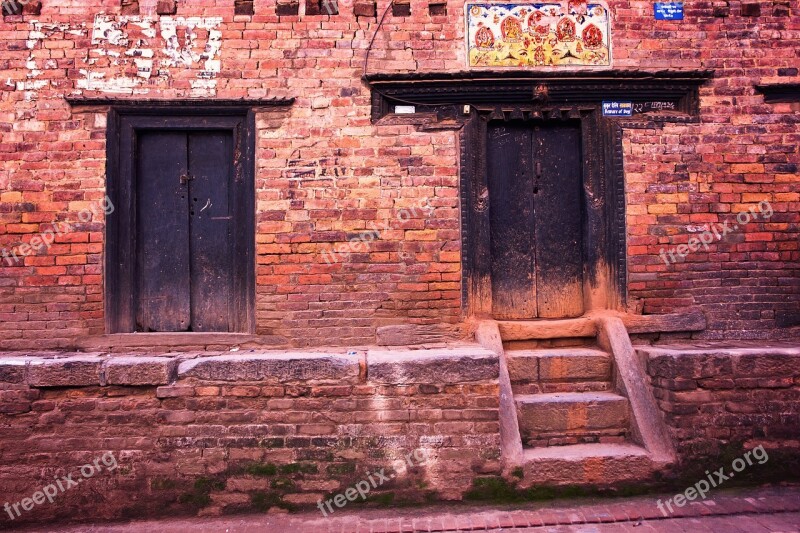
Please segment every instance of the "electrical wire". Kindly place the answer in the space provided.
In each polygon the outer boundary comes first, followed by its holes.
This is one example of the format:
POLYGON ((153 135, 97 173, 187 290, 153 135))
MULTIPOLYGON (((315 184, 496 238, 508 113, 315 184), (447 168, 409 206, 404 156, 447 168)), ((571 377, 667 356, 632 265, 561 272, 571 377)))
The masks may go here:
POLYGON ((368 46, 364 63, 363 73, 363 77, 366 78, 368 74, 368 66, 369 56, 375 40, 380 30, 389 11, 394 5, 394 0, 391 0, 388 5, 384 11, 378 24, 368 46))
MULTIPOLYGON (((377 87, 371 85, 371 88, 379 94, 385 99, 416 106, 437 106, 460 105, 466 105, 478 111, 480 110, 472 104, 440 102, 435 103, 435 104, 410 100, 388 95, 377 87)), ((391 0, 384 11, 370 40, 365 57, 363 71, 363 79, 369 83, 367 80, 368 72, 368 63, 370 54, 377 36, 391 8, 392 8, 396 0, 391 0)))

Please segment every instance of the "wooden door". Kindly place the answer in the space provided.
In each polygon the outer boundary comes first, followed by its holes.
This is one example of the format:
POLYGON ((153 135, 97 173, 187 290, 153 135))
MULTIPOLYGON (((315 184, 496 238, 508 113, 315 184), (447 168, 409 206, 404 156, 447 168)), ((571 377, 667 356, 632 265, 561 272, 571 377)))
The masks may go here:
POLYGON ((532 125, 520 122, 492 122, 487 130, 487 176, 489 195, 492 307, 493 317, 500 319, 518 319, 566 317, 580 316, 583 312, 583 264, 582 163, 580 126, 566 123, 532 125))
POLYGON ((234 218, 232 214, 233 138, 230 131, 141 131, 137 137, 136 229, 137 233, 136 267, 137 273, 136 330, 145 332, 216 331, 223 332, 232 331, 234 261, 233 248, 234 218))

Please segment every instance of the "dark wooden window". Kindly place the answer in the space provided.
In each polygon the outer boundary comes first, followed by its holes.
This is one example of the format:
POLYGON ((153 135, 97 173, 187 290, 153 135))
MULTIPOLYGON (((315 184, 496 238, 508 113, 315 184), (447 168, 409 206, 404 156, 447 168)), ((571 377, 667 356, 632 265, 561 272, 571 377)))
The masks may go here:
POLYGON ((254 6, 254 0, 235 0, 234 5, 234 15, 255 15, 254 6))
POLYGON ((756 85, 756 90, 764 95, 764 99, 765 103, 795 103, 800 102, 800 83, 777 83, 773 84, 756 85))
POLYGON ((429 14, 432 16, 447 16, 447 2, 434 1, 436 2, 430 2, 429 7, 429 14))
POLYGON ((306 15, 336 15, 339 13, 338 0, 307 0, 306 5, 306 15))
POLYGON ((392 15, 396 17, 407 17, 411 16, 411 6, 409 1, 405 0, 397 0, 392 3, 392 15))
POLYGON ((299 11, 299 0, 285 0, 279 1, 276 5, 276 16, 294 16, 298 15, 299 11))

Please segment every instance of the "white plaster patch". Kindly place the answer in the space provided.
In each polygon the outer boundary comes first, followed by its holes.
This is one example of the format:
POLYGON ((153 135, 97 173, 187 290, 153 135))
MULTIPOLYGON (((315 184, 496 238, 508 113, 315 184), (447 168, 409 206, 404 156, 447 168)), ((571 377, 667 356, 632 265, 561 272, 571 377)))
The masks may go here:
POLYGON ((35 92, 53 84, 48 80, 36 80, 44 71, 58 69, 58 60, 35 58, 33 52, 45 40, 51 38, 65 39, 74 36, 91 36, 92 47, 76 66, 83 76, 76 81, 76 93, 86 90, 117 94, 147 94, 153 87, 168 85, 171 68, 196 69, 195 80, 191 80, 191 95, 201 97, 216 96, 217 76, 221 70, 220 51, 222 43, 221 17, 190 17, 118 16, 101 13, 96 15, 90 29, 84 24, 46 24, 31 20, 26 43, 30 53, 26 63, 28 81, 15 83, 16 89, 33 92, 32 98, 36 97, 35 92))
POLYGON ((199 79, 197 80, 191 80, 191 92, 190 96, 195 97, 210 97, 216 95, 217 79, 211 79, 206 80, 202 79, 199 79))
POLYGON ((125 29, 128 23, 128 17, 123 16, 117 21, 111 16, 103 14, 98 14, 95 18, 93 27, 92 40, 92 44, 100 44, 104 42, 117 46, 127 46, 128 42, 127 35, 125 29))
POLYGON ((58 68, 58 61, 51 59, 34 58, 34 50, 42 45, 43 41, 50 38, 65 39, 68 34, 72 36, 80 36, 87 35, 87 31, 83 23, 73 27, 65 23, 42 23, 36 20, 32 20, 26 41, 26 47, 30 51, 26 63, 26 73, 27 81, 16 83, 16 90, 25 92, 25 100, 30 101, 38 99, 38 92, 51 85, 51 81, 46 79, 36 80, 46 70, 54 70, 58 68))
POLYGON ((157 34, 156 30, 153 26, 152 19, 146 17, 141 20, 131 20, 131 24, 139 27, 144 35, 150 38, 155 38, 157 34))
MULTIPOLYGON (((222 32, 218 29, 222 22, 222 17, 203 18, 199 17, 115 17, 101 13, 95 20, 96 47, 93 51, 99 58, 104 55, 120 59, 112 62, 112 66, 125 70, 132 62, 136 72, 135 83, 126 87, 145 94, 153 85, 166 84, 170 76, 169 68, 205 68, 198 71, 191 87, 191 95, 205 97, 216 95, 216 77, 222 68, 219 58, 222 32)), ((91 63, 99 69, 102 65, 96 60, 91 63)), ((99 90, 109 89, 105 86, 99 90)))
POLYGON ((221 32, 217 29, 223 20, 219 17, 206 18, 196 17, 182 18, 163 17, 160 22, 161 36, 165 45, 163 52, 168 59, 161 62, 165 66, 184 66, 188 67, 203 60, 209 61, 215 59, 221 47, 221 32), (206 34, 205 43, 201 51, 197 42, 200 30, 206 34))
POLYGON ((133 89, 140 82, 136 78, 122 77, 116 77, 109 79, 103 79, 105 75, 102 73, 96 73, 88 72, 82 69, 81 72, 86 77, 77 81, 77 87, 83 89, 115 94, 133 94, 133 89))
POLYGON ((153 61, 148 59, 134 59, 137 69, 137 76, 147 79, 151 78, 152 67, 153 61))
POLYGON ((49 85, 48 80, 31 80, 29 81, 23 81, 17 82, 16 89, 22 91, 36 91, 41 89, 49 85))

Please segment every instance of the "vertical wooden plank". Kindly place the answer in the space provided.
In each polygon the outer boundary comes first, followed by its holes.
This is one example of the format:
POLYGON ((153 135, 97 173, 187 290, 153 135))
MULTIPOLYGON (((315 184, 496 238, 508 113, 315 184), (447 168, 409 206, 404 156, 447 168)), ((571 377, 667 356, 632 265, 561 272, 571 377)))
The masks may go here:
POLYGON ((534 166, 538 175, 535 187, 535 225, 537 300, 538 313, 540 317, 573 317, 583 315, 583 261, 582 158, 580 125, 556 124, 537 127, 533 139, 536 162, 534 166))
POLYGON ((233 253, 233 220, 231 190, 231 183, 233 176, 233 139, 230 131, 193 132, 189 136, 189 172, 192 177, 189 187, 191 250, 191 322, 193 331, 231 331, 231 304, 234 261, 240 260, 233 253))
POLYGON ((536 280, 534 276, 533 207, 532 189, 533 185, 531 129, 523 124, 513 123, 490 124, 487 143, 489 193, 490 201, 492 276, 492 315, 499 319, 524 319, 536 317, 536 280))
POLYGON ((135 263, 135 254, 132 248, 134 221, 131 177, 134 160, 135 147, 130 127, 123 127, 120 115, 112 108, 107 114, 106 167, 106 193, 114 206, 116 211, 105 218, 106 223, 104 237, 104 293, 106 328, 107 333, 129 332, 135 329, 135 305, 130 273, 135 263))
POLYGON ((475 316, 490 316, 492 310, 491 267, 492 263, 491 250, 491 234, 487 162, 487 121, 484 117, 476 116, 467 124, 465 132, 466 155, 463 159, 466 164, 469 178, 468 212, 469 218, 469 229, 472 233, 469 253, 472 260, 471 267, 468 271, 471 292, 469 301, 471 313, 475 316))
POLYGON ((187 331, 190 326, 188 195, 185 186, 180 184, 180 176, 187 172, 187 137, 185 133, 171 132, 142 131, 138 138, 137 205, 137 275, 138 286, 137 329, 141 331, 187 331))
POLYGON ((465 316, 487 317, 491 316, 491 264, 488 184, 486 169, 486 151, 487 119, 476 112, 465 125, 459 138, 460 168, 462 187, 462 244, 463 248, 462 261, 462 291, 465 316))
POLYGON ((233 255, 235 259, 233 269, 231 320, 231 331, 242 332, 255 332, 256 325, 255 314, 255 212, 255 159, 256 113, 251 109, 246 116, 240 118, 238 123, 234 128, 233 144, 234 148, 233 173, 234 177, 233 188, 231 192, 233 217, 233 255))

